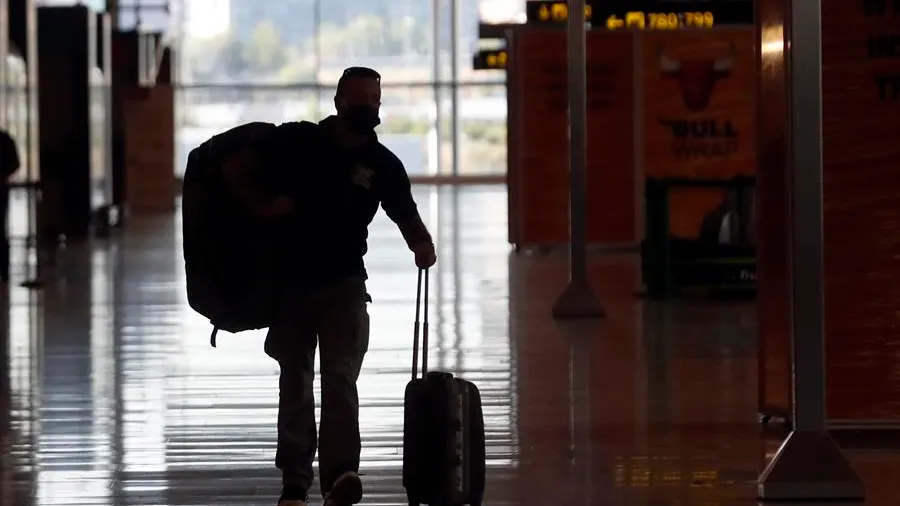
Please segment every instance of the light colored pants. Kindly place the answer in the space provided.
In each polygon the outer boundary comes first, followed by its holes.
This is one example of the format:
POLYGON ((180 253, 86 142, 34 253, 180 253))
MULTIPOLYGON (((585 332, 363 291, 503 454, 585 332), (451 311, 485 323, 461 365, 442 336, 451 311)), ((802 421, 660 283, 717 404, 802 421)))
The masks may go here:
POLYGON ((313 480, 313 463, 318 445, 320 484, 324 495, 340 475, 348 471, 358 471, 360 458, 359 405, 356 383, 369 342, 369 317, 366 303, 371 302, 363 278, 357 277, 313 289, 298 283, 288 283, 281 298, 274 324, 269 328, 264 351, 281 365, 276 465, 282 472, 284 486, 309 490, 313 480), (315 354, 318 342, 320 349, 321 385, 321 419, 317 438, 313 390, 315 354))

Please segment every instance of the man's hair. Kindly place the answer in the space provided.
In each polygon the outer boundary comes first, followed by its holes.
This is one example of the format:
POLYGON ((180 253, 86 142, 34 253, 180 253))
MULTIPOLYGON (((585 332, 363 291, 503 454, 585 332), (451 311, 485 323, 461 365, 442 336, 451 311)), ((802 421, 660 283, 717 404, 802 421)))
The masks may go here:
POLYGON ((353 78, 364 78, 375 79, 380 85, 381 75, 373 69, 366 67, 349 67, 343 71, 343 72, 337 83, 336 96, 341 96, 346 83, 353 78))

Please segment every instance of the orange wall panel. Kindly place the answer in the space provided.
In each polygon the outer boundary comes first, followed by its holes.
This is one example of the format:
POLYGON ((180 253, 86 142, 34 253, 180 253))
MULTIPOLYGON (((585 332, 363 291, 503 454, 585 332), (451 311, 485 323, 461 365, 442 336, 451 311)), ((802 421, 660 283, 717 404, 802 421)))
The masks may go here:
POLYGON ((900 341, 897 330, 900 325, 900 272, 897 260, 900 255, 900 173, 896 168, 900 156, 900 117, 897 98, 892 89, 879 89, 878 76, 900 77, 900 61, 894 57, 871 58, 868 52, 867 38, 900 33, 900 12, 888 12, 879 17, 864 15, 860 2, 824 2, 822 9, 822 46, 824 214, 826 347, 829 373, 827 377, 828 413, 834 419, 871 419, 900 421, 900 341))
POLYGON ((126 174, 126 191, 129 210, 136 214, 168 213, 175 210, 176 185, 173 173, 174 147, 174 138, 171 133, 175 128, 174 109, 174 88, 167 84, 158 84, 154 87, 144 89, 132 88, 124 101, 125 115, 124 134, 126 174))
MULTIPOLYGON (((754 28, 742 28, 701 32, 617 32, 592 31, 588 33, 588 240, 592 243, 627 243, 642 240, 643 177, 691 177, 724 179, 756 173, 757 71, 754 28), (642 50, 635 53, 635 43, 640 42, 642 50)), ((566 32, 559 28, 522 27, 511 30, 508 72, 509 130, 510 241, 523 246, 568 243, 568 167, 566 32)), ((704 215, 717 206, 723 197, 723 191, 676 189, 671 193, 672 233, 684 236, 697 236, 704 215)))
MULTIPOLYGON (((865 13, 861 2, 822 2, 822 110, 824 268, 825 294, 826 412, 830 423, 894 425, 900 422, 900 340, 896 334, 900 323, 900 271, 896 268, 900 250, 900 178, 896 167, 900 154, 900 118, 897 93, 900 89, 900 63, 890 37, 900 32, 900 12, 893 12, 892 2, 885 2, 885 13, 865 13), (888 44, 879 47, 879 39, 888 44)), ((772 283, 779 272, 788 272, 787 241, 782 252, 768 250, 780 240, 776 215, 762 221, 773 226, 762 238, 769 256, 761 267, 760 287, 775 287, 760 304, 762 407, 790 410, 789 369, 789 319, 781 313, 790 300, 778 296, 788 290, 772 283), (767 306, 781 303, 781 312, 767 306)), ((779 156, 778 122, 768 121, 762 125, 765 136, 761 151, 779 156)), ((764 181, 765 189, 778 197, 778 184, 764 181)), ((771 69, 774 58, 763 59, 765 73, 777 76, 771 69)), ((764 5, 780 3, 775 0, 765 0, 764 5)))
POLYGON ((647 32, 642 34, 644 47, 644 105, 645 137, 644 141, 646 174, 650 176, 693 177, 714 178, 755 173, 756 105, 756 58, 754 50, 754 31, 749 29, 708 32, 647 32))
MULTIPOLYGON (((759 86, 759 125, 757 181, 757 279, 756 284, 757 296, 758 344, 759 367, 758 372, 759 396, 758 400, 761 412, 784 415, 789 411, 791 402, 790 347, 791 322, 790 305, 790 268, 788 264, 788 247, 790 214, 788 177, 790 168, 788 163, 790 110, 787 86, 788 72, 782 51, 766 51, 760 55, 759 86)), ((777 47, 783 39, 783 26, 789 6, 785 0, 757 0, 757 16, 759 24, 760 47, 777 47)))
MULTIPOLYGON (((510 128, 510 159, 515 165, 510 170, 517 206, 512 209, 511 219, 518 221, 517 240, 522 245, 567 243, 569 239, 568 220, 568 140, 566 34, 563 30, 523 27, 515 30, 511 40, 508 86, 517 110, 509 118, 517 123, 510 128)), ((628 34, 590 32, 588 36, 587 72, 588 76, 587 165, 588 221, 588 241, 594 243, 618 243, 635 241, 635 183, 633 163, 633 38, 628 34)))
MULTIPOLYGON (((644 174, 648 177, 683 177, 717 179, 729 179, 738 174, 751 175, 755 174, 756 129, 757 125, 755 31, 751 28, 707 32, 695 31, 671 32, 645 32, 640 35, 643 39, 644 174)), ((670 194, 671 230, 675 235, 697 236, 704 215, 716 207, 723 197, 723 192, 712 190, 676 189, 670 194)))

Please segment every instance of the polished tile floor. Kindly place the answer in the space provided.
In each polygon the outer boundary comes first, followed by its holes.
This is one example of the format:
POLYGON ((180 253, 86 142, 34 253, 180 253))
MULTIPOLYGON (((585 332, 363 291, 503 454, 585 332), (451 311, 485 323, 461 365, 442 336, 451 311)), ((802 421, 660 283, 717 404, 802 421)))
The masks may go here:
MULTIPOLYGON (((592 258, 592 277, 610 317, 596 322, 559 324, 549 318, 549 307, 566 280, 565 255, 510 255, 506 240, 506 195, 501 188, 416 189, 422 212, 438 239, 440 263, 433 277, 431 365, 474 380, 483 391, 488 439, 488 504, 735 506, 755 504, 753 484, 763 463, 782 438, 756 424, 756 371, 753 307, 748 303, 646 303, 632 296, 637 281, 636 258, 624 254, 592 258)), ((2 358, 3 465, 0 469, 1 506, 62 505, 273 505, 280 485, 273 467, 277 368, 261 351, 263 334, 223 335, 216 350, 208 346, 208 325, 186 305, 178 219, 169 216, 135 219, 120 237, 65 251, 49 283, 39 292, 13 286, 3 296, 9 306, 2 358)), ((402 394, 409 376, 415 271, 398 233, 382 215, 372 227, 369 257, 372 327, 371 347, 360 383, 366 504, 405 504, 400 477, 402 394)), ((894 482, 900 473, 900 452, 871 451, 851 453, 868 486, 871 505, 897 505, 894 482)), ((18 245, 15 276, 30 276, 18 245)), ((14 211, 13 233, 22 233, 25 226, 14 211)))

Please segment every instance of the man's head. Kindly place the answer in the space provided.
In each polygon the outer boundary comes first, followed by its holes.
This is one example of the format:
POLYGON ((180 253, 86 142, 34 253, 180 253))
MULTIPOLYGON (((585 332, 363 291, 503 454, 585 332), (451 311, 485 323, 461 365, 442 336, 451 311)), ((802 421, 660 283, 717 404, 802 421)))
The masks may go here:
POLYGON ((334 101, 338 116, 351 132, 360 135, 370 134, 380 124, 379 111, 381 104, 381 97, 380 74, 372 69, 364 67, 350 67, 345 70, 338 82, 334 101))

